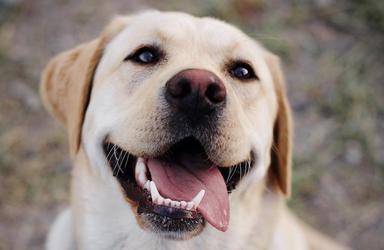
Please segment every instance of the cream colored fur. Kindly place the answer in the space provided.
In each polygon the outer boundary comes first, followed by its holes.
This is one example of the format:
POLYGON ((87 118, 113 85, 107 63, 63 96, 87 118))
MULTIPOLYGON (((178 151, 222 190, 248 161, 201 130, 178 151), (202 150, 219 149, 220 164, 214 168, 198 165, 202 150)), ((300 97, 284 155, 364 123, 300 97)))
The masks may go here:
POLYGON ((198 18, 181 13, 149 11, 130 16, 115 18, 97 39, 59 55, 50 61, 43 74, 41 91, 46 107, 68 128, 73 167, 71 183, 71 203, 69 208, 61 214, 53 225, 47 240, 47 249, 266 249, 270 250, 344 249, 325 237, 302 225, 286 208, 285 201, 290 192, 291 159, 291 116, 278 58, 234 27, 212 18, 198 18), (189 68, 200 68, 212 71, 224 81, 229 102, 223 115, 224 122, 218 128, 220 136, 215 139, 216 148, 210 149, 208 153, 214 162, 222 166, 230 166, 243 160, 251 150, 257 153, 257 163, 230 196, 230 207, 231 215, 228 229, 224 234, 207 224, 200 234, 188 240, 170 240, 143 229, 138 225, 133 207, 127 201, 116 179, 112 175, 101 146, 106 136, 112 141, 134 155, 153 155, 165 143, 170 143, 166 129, 160 121, 167 113, 162 104, 160 94, 166 81, 178 72, 189 68), (123 61, 126 56, 142 44, 158 44, 168 53, 165 62, 150 69, 123 61), (228 75, 224 67, 229 60, 241 58, 251 63, 260 80, 252 83, 239 82, 228 75))

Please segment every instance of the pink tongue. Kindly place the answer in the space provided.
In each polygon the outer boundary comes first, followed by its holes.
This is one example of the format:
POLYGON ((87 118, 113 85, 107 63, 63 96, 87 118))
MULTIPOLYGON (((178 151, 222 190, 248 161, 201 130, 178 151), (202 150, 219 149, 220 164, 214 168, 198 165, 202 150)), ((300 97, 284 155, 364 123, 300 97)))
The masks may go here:
POLYGON ((197 209, 210 224, 222 232, 226 231, 229 223, 229 203, 226 185, 222 176, 217 167, 203 168, 194 167, 189 168, 184 166, 182 167, 176 164, 163 162, 155 159, 148 159, 147 166, 150 172, 152 179, 155 183, 160 194, 164 197, 180 201, 191 201, 197 193, 204 188, 205 194, 200 204, 197 209))

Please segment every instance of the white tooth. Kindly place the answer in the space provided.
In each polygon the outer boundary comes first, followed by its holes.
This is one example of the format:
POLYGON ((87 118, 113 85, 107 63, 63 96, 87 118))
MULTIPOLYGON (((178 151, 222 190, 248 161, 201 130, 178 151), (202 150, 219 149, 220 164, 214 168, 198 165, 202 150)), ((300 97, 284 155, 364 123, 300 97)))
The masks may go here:
POLYGON ((186 208, 187 210, 191 210, 195 205, 193 201, 189 201, 191 202, 188 202, 186 208))
POLYGON ((177 203, 179 202, 175 201, 171 201, 171 206, 177 208, 178 206, 177 207, 178 204, 177 203))
POLYGON ((148 190, 149 192, 150 190, 150 182, 152 181, 147 180, 144 185, 144 189, 148 190))
POLYGON ((180 204, 181 209, 182 208, 186 208, 187 204, 187 202, 185 201, 181 201, 180 204))
POLYGON ((139 184, 141 187, 144 186, 144 185, 148 180, 145 174, 141 173, 138 175, 138 176, 137 180, 139 184))
POLYGON ((194 203, 196 209, 198 207, 200 203, 204 196, 205 192, 205 190, 201 190, 192 200, 193 204, 194 203))
POLYGON ((136 180, 140 186, 144 186, 145 182, 147 181, 146 172, 147 171, 146 168, 145 163, 143 158, 138 158, 135 169, 135 174, 136 180))
POLYGON ((164 205, 169 206, 170 206, 171 202, 171 200, 167 198, 168 199, 164 199, 164 205))
POLYGON ((157 198, 156 203, 156 204, 161 205, 163 205, 164 201, 164 199, 161 195, 157 198))
POLYGON ((146 168, 145 163, 143 158, 138 158, 135 169, 135 173, 136 175, 142 172, 144 173, 146 172, 146 168))
POLYGON ((150 183, 150 190, 152 201, 154 201, 155 202, 160 195, 154 182, 152 180, 150 183))

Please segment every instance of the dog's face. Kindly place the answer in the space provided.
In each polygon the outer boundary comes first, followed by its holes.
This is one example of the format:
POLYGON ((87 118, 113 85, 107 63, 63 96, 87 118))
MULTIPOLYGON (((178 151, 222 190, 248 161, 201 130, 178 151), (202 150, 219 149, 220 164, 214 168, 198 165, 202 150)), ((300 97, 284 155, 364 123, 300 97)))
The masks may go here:
POLYGON ((98 39, 56 57, 48 66, 43 77, 42 94, 49 109, 68 127, 72 154, 76 155, 80 146, 84 148, 92 168, 99 177, 114 175, 111 180, 119 183, 122 198, 127 200, 140 226, 170 238, 186 239, 198 234, 203 230, 207 222, 217 229, 223 231, 227 230, 230 214, 230 196, 237 194, 239 189, 250 189, 253 183, 268 181, 267 185, 277 185, 284 194, 289 193, 290 121, 281 74, 276 58, 254 41, 232 26, 211 18, 198 18, 179 13, 146 12, 134 16, 117 18, 98 39))

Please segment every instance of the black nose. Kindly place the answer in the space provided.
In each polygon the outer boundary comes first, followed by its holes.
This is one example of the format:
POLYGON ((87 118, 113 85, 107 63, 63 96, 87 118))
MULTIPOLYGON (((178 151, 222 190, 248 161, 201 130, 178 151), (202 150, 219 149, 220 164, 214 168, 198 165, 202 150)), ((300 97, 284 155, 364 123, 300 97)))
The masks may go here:
POLYGON ((182 113, 192 120, 198 119, 202 117, 206 117, 215 112, 224 105, 226 97, 226 90, 224 85, 220 79, 213 73, 207 70, 195 69, 188 69, 180 72, 173 76, 166 84, 166 92, 165 96, 167 101, 176 112, 182 113))

